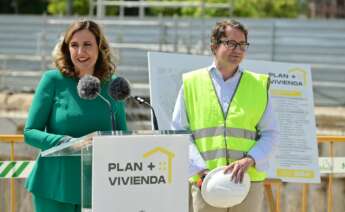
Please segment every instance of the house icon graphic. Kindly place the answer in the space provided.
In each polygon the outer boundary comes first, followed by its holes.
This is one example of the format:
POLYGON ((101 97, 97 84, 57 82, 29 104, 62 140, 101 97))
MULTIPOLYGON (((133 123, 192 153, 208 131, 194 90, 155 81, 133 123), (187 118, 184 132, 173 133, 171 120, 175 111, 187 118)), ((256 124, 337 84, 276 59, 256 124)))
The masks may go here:
POLYGON ((175 155, 174 153, 170 151, 165 148, 161 147, 156 147, 151 150, 145 153, 144 153, 143 157, 146 158, 147 158, 155 154, 157 154, 159 153, 167 156, 168 164, 168 176, 167 180, 169 184, 172 182, 172 159, 173 159, 175 155))
POLYGON ((303 83, 305 87, 307 83, 307 75, 306 70, 303 69, 298 67, 293 67, 295 68, 290 68, 288 71, 288 73, 294 73, 301 74, 303 79, 303 83))

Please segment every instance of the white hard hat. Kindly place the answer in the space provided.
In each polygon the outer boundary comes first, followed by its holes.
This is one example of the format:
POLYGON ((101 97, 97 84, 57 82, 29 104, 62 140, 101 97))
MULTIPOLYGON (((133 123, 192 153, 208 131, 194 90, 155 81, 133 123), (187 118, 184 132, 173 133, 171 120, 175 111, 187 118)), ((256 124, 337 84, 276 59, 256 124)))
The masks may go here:
POLYGON ((201 193, 203 198, 209 205, 220 208, 226 208, 234 206, 241 203, 245 198, 249 192, 250 186, 250 179, 247 173, 245 173, 242 183, 237 184, 231 180, 231 173, 224 174, 224 167, 220 167, 213 170, 208 174, 206 176, 202 184, 201 193))

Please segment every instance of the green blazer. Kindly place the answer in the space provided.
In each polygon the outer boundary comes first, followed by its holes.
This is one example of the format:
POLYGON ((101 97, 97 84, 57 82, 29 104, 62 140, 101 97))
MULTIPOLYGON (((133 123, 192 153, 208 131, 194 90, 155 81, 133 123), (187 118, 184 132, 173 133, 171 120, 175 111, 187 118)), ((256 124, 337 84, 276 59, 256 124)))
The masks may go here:
MULTIPOLYGON (((63 76, 59 70, 50 70, 45 73, 40 81, 36 90, 26 123, 24 131, 25 142, 30 145, 42 150, 46 150, 59 144, 64 136, 70 136, 75 138, 80 137, 95 131, 111 131, 111 124, 108 106, 103 100, 98 97, 93 100, 85 100, 78 97, 77 88, 78 79, 63 76)), ((78 204, 81 202, 81 164, 80 157, 42 157, 39 155, 33 169, 26 182, 26 189, 38 196, 63 202, 78 204)), ((127 130, 125 111, 123 102, 113 100, 107 93, 109 82, 105 82, 101 84, 101 94, 112 103, 115 114, 116 130, 127 130)))

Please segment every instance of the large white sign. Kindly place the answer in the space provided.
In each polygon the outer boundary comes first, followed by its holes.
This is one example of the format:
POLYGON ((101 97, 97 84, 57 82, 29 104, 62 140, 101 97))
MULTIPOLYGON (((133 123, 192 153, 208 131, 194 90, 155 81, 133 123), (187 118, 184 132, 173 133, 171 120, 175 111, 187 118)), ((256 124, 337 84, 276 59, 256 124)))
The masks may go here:
MULTIPOLYGON (((316 132, 311 75, 311 69, 309 65, 249 60, 245 60, 242 64, 243 68, 259 73, 264 73, 269 74, 271 80, 270 95, 271 93, 273 107, 279 122, 280 136, 277 153, 273 156, 270 164, 269 177, 282 179, 284 181, 293 182, 316 183, 320 182, 320 176, 318 162, 318 154, 316 138, 316 132)), ((158 118, 158 122, 160 129, 170 129, 170 125, 173 111, 177 95, 182 83, 182 73, 211 65, 212 61, 212 57, 208 56, 204 56, 150 52, 148 56, 149 64, 150 88, 151 102, 156 111, 158 118)))
POLYGON ((105 136, 95 137, 93 141, 92 182, 92 206, 93 212, 115 211, 146 212, 173 212, 177 211, 186 212, 188 211, 188 149, 189 135, 132 135, 130 136, 105 136))

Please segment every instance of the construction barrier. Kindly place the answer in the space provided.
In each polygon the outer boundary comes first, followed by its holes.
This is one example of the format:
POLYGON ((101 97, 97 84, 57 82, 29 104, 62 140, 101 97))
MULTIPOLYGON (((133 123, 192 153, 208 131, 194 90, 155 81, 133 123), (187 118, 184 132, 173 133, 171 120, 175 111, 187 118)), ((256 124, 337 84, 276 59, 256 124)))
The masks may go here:
MULTIPOLYGON (((322 161, 328 161, 330 165, 328 170, 322 170, 321 168, 321 174, 322 172, 328 175, 327 196, 327 212, 332 212, 333 210, 333 204, 334 200, 333 195, 334 197, 333 190, 333 180, 335 172, 336 172, 342 169, 345 170, 345 165, 340 168, 341 169, 337 168, 336 164, 339 164, 334 160, 340 160, 340 164, 341 164, 342 164, 343 158, 335 158, 334 155, 334 143, 336 143, 345 142, 345 136, 318 136, 317 139, 319 144, 323 143, 327 143, 329 146, 328 157, 326 158, 320 158, 319 163, 321 165, 323 164, 322 161)), ((303 186, 302 199, 302 212, 307 212, 308 207, 307 200, 309 188, 309 184, 304 184, 303 186)))
POLYGON ((36 161, 0 161, 0 178, 27 178, 31 171, 35 162, 36 161))
MULTIPOLYGON (((24 139, 23 135, 0 135, 0 144, 1 142, 5 143, 9 143, 10 145, 10 160, 9 165, 1 165, 0 168, 0 174, 6 176, 10 173, 12 174, 12 175, 17 172, 15 170, 13 174, 13 165, 16 167, 15 157, 14 144, 17 143, 22 143, 24 139), (1 167, 7 167, 5 168, 4 168, 1 172, 1 167), (9 171, 12 170, 12 172, 9 171)), ((15 212, 16 210, 15 206, 16 202, 15 180, 15 178, 11 176, 10 183, 10 212, 15 212)), ((4 164, 7 162, 3 161, 0 161, 0 163, 4 164)))
MULTIPOLYGON (((15 188, 15 179, 22 178, 26 178, 30 172, 33 166, 35 161, 15 161, 14 143, 22 143, 24 139, 23 135, 0 135, 0 143, 6 143, 10 144, 10 161, 0 161, 0 178, 10 178, 10 211, 15 212, 16 199, 15 198, 16 193, 15 188)), ((320 157, 319 161, 321 173, 328 175, 327 198, 327 212, 333 212, 333 179, 335 173, 345 173, 345 158, 334 158, 334 143, 345 142, 345 136, 317 136, 318 144, 325 143, 329 144, 329 148, 328 157, 320 157)), ((271 179, 265 181, 264 185, 266 201, 267 201, 270 212, 281 212, 281 202, 282 182, 279 180, 269 180, 271 179), (276 194, 274 195, 272 191, 272 186, 276 187, 276 194)), ((308 200, 309 184, 303 184, 302 193, 302 203, 301 212, 308 212, 308 200)))
MULTIPOLYGON (((334 174, 345 173, 345 157, 334 157, 334 143, 338 143, 345 142, 345 136, 317 136, 317 140, 318 144, 325 143, 329 145, 328 157, 319 157, 320 173, 327 176, 328 180, 327 191, 327 212, 332 212, 333 210, 334 197, 333 190, 333 182, 334 174)), ((270 212, 281 212, 281 204, 282 182, 279 180, 267 180, 265 183, 265 194, 268 200, 270 212), (276 193, 274 196, 272 190, 272 185, 274 185, 276 189, 276 193), (275 195, 275 200, 273 199, 275 195)), ((309 184, 303 184, 302 191, 302 201, 301 212, 308 212, 308 202, 309 188, 309 184)))

